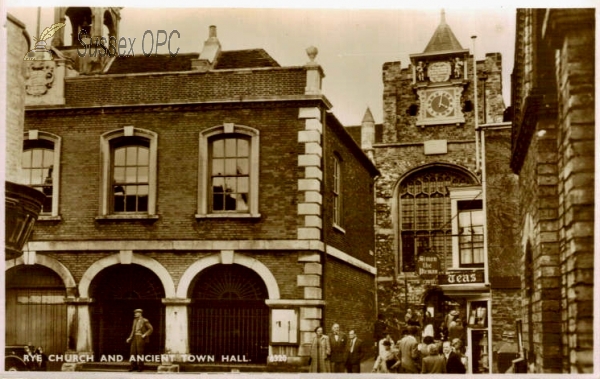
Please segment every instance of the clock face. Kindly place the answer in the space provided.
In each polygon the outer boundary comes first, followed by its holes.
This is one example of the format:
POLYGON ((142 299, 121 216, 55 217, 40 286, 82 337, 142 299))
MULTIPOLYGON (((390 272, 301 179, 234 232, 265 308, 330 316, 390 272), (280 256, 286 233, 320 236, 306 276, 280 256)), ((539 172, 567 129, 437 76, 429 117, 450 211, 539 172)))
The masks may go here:
POLYGON ((453 95, 447 91, 443 91, 439 90, 431 93, 427 99, 426 105, 426 109, 428 114, 434 117, 445 117, 451 115, 454 111, 454 102, 453 95))

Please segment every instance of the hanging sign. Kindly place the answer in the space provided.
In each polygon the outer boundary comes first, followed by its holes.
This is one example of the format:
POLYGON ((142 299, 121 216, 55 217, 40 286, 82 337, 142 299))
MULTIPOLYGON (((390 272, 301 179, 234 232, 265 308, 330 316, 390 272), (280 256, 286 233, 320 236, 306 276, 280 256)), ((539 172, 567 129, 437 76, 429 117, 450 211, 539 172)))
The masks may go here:
POLYGON ((418 256, 417 261, 417 273, 422 279, 427 280, 431 280, 437 278, 439 271, 439 259, 435 254, 431 253, 426 253, 418 256))

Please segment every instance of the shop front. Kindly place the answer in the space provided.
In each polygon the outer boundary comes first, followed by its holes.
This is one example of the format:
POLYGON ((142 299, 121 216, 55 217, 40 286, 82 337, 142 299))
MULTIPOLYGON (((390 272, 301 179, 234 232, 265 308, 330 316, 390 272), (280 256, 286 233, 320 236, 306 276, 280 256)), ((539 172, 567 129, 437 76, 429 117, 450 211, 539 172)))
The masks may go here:
POLYGON ((484 270, 448 271, 438 277, 439 289, 443 295, 444 303, 444 320, 442 329, 446 330, 445 338, 449 339, 460 338, 464 344, 463 353, 467 362, 467 373, 478 374, 491 374, 492 362, 491 320, 490 313, 491 297, 489 287, 484 284, 484 270))

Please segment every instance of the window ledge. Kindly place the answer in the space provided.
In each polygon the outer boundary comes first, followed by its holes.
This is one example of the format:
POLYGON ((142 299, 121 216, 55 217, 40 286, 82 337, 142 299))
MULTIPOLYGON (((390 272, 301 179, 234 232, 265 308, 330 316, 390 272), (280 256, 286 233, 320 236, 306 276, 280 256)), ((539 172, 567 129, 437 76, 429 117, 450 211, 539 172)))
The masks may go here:
POLYGON ((59 215, 53 216, 55 215, 39 215, 37 221, 38 222, 57 222, 62 221, 62 217, 59 215))
POLYGON ((261 218, 261 214, 239 213, 212 213, 210 214, 196 214, 195 217, 197 219, 214 219, 233 218, 256 219, 257 219, 261 218))
POLYGON ((100 222, 105 221, 137 221, 135 220, 154 222, 159 219, 159 215, 137 214, 113 214, 109 215, 96 216, 95 220, 100 222))
POLYGON ((334 223, 333 226, 333 228, 339 232, 344 233, 342 234, 346 234, 346 233, 345 229, 338 225, 334 223))

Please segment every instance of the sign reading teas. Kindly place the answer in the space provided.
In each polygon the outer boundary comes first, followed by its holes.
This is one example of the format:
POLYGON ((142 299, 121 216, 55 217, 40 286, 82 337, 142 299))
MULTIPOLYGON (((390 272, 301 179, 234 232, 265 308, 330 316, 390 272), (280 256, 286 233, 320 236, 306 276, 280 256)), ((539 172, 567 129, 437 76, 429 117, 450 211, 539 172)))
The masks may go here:
POLYGON ((438 276, 439 270, 439 262, 438 257, 434 254, 429 253, 425 253, 418 256, 417 261, 417 274, 423 279, 427 280, 434 279, 438 276))
POLYGON ((439 285, 458 284, 465 284, 480 283, 484 283, 484 274, 483 270, 476 270, 472 271, 448 271, 444 274, 439 274, 439 285))

